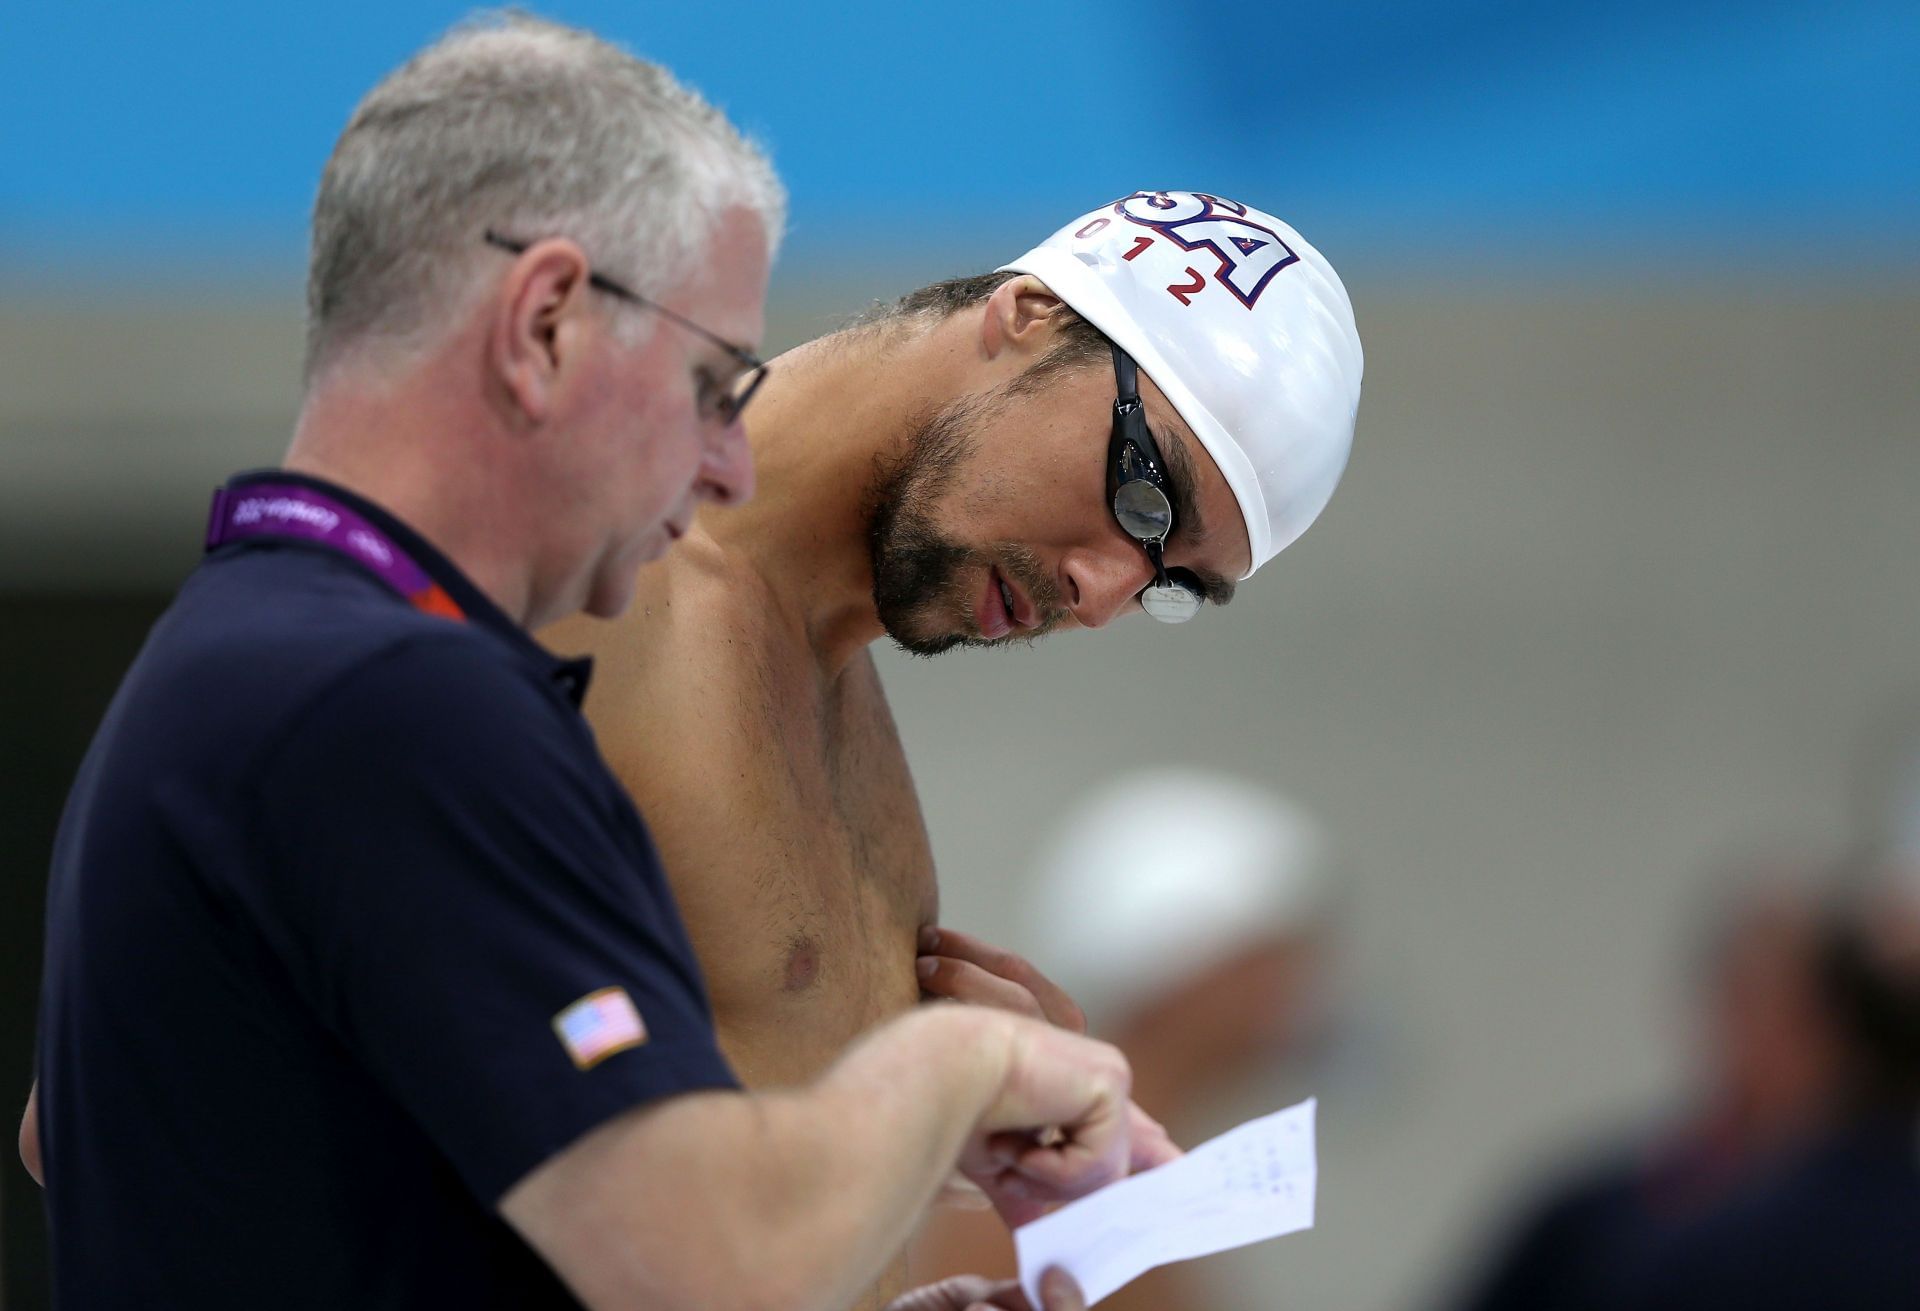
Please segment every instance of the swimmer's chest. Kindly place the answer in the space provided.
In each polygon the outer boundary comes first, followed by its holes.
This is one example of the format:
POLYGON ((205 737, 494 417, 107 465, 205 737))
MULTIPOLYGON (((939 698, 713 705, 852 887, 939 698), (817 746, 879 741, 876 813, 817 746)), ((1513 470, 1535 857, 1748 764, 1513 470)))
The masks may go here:
POLYGON ((648 768, 634 789, 654 833, 707 978, 726 1053, 749 1084, 784 1084, 813 1076, 868 1027, 916 1003, 915 936, 937 911, 933 862, 919 803, 878 675, 864 652, 829 679, 805 650, 784 651, 764 641, 721 644, 670 707, 672 741, 689 744, 693 757, 674 752, 679 768, 648 768))

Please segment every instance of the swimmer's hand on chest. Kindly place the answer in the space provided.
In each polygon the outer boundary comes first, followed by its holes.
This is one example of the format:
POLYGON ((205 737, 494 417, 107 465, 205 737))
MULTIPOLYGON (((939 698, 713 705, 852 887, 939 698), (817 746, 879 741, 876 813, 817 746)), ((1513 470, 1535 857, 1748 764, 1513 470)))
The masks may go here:
MULTIPOLYGON (((1068 994, 1025 958, 962 931, 929 925, 920 930, 916 967, 923 998, 955 1001, 1013 1012, 1081 1034, 1088 1032, 1084 1011, 1068 994)), ((1182 1155, 1161 1124, 1136 1104, 1129 1102, 1131 1153, 1129 1171, 1136 1174, 1182 1155)), ((976 1209, 992 1204, 1011 1229, 1041 1215, 1050 1207, 1002 1196, 988 1198, 958 1175, 947 1182, 940 1197, 943 1204, 976 1209)))

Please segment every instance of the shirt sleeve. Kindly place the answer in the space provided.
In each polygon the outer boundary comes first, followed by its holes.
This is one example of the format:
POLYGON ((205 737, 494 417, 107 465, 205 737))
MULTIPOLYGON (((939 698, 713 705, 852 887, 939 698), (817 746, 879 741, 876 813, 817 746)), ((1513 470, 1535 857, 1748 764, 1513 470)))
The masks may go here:
POLYGON ((642 1102, 697 1089, 738 1086, 718 1049, 703 983, 651 842, 572 707, 471 635, 458 631, 388 651, 316 700, 265 756, 254 777, 260 887, 241 889, 296 990, 365 1070, 432 1138, 479 1199, 490 1205, 534 1167, 604 1120, 642 1102))

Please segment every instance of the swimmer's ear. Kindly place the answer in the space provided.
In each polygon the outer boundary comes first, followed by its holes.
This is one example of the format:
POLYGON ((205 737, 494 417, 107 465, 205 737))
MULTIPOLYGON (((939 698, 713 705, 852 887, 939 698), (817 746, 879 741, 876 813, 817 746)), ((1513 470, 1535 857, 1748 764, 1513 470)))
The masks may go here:
POLYGON ((579 334, 589 292, 589 267, 583 251, 573 241, 548 238, 518 253, 501 281, 493 301, 487 347, 490 370, 515 418, 514 427, 543 424, 552 414, 563 367, 580 345, 579 334))
POLYGON ((1036 354, 1049 342, 1052 329, 1048 321, 1064 304, 1034 275, 1021 274, 1000 285, 988 297, 980 323, 982 349, 988 358, 994 358, 1007 349, 1036 354))

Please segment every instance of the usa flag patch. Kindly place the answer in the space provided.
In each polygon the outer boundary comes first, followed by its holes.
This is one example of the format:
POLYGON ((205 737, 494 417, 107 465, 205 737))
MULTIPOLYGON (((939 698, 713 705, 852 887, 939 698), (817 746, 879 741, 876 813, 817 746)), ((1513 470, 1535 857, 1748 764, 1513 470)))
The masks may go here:
POLYGON ((578 1069, 587 1070, 614 1054, 642 1044, 648 1039, 645 1025, 627 992, 621 987, 609 987, 588 994, 558 1013, 553 1020, 553 1028, 578 1069))

